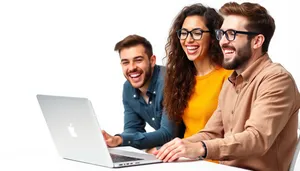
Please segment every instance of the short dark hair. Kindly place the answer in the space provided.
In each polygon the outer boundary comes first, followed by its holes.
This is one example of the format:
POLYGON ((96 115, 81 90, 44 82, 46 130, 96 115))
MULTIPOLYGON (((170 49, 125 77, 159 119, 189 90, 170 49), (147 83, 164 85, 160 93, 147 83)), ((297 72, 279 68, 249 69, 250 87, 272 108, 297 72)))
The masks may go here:
POLYGON ((275 23, 274 19, 270 16, 267 10, 262 6, 256 3, 251 3, 247 2, 240 4, 239 4, 235 2, 231 2, 224 4, 219 11, 221 13, 226 16, 231 15, 237 15, 245 17, 250 21, 246 27, 248 31, 260 33, 260 34, 264 35, 265 39, 265 40, 262 46, 262 51, 263 53, 268 51, 268 49, 270 42, 275 30, 275 23))
POLYGON ((152 46, 150 42, 145 38, 141 36, 137 35, 129 35, 122 40, 118 42, 115 46, 114 50, 119 52, 119 54, 121 50, 125 48, 129 48, 137 45, 141 45, 145 48, 145 52, 148 56, 150 58, 153 54, 152 46))

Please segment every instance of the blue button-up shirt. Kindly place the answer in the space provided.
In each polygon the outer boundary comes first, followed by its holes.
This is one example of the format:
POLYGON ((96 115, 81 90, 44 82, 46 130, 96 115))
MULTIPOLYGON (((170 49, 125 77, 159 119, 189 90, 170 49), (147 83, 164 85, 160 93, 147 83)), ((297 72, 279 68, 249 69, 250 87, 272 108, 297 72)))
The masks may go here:
POLYGON ((169 120, 163 109, 163 87, 164 81, 165 67, 156 65, 154 69, 150 84, 146 94, 149 98, 149 102, 147 104, 144 99, 140 94, 139 89, 136 89, 131 86, 130 82, 126 81, 123 88, 124 119, 124 132, 121 134, 119 134, 123 140, 122 146, 132 146, 141 149, 146 149, 154 147, 160 146, 174 138, 176 134, 175 127, 175 123, 169 120), (145 128, 146 122, 153 128, 156 130, 152 132, 146 132, 145 128))

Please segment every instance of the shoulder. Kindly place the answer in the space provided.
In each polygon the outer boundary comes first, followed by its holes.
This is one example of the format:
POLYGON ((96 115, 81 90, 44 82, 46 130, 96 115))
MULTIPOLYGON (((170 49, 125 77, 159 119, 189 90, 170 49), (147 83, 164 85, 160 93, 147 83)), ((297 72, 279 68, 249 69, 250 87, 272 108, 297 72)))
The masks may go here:
POLYGON ((160 82, 164 82, 164 80, 166 72, 166 67, 165 66, 157 65, 156 64, 158 71, 159 69, 159 72, 157 80, 160 82))
POLYGON ((228 70, 222 67, 217 67, 216 71, 217 69, 218 73, 218 75, 219 73, 222 77, 227 78, 233 73, 233 70, 228 70))
POLYGON ((272 92, 280 94, 280 93, 285 92, 285 94, 289 94, 291 98, 295 95, 297 94, 298 96, 299 92, 296 83, 293 77, 281 64, 277 63, 270 63, 270 64, 264 67, 256 77, 253 81, 254 81, 254 85, 256 85, 258 89, 258 92, 265 93, 265 92, 269 93, 272 92))
POLYGON ((132 88, 132 87, 129 81, 126 80, 123 85, 123 88, 132 88))
POLYGON ((293 77, 290 72, 287 71, 281 64, 277 63, 271 63, 262 70, 257 76, 255 84, 258 86, 258 92, 263 95, 266 94, 271 94, 277 97, 278 98, 282 98, 286 97, 287 101, 291 100, 290 102, 291 106, 293 101, 297 103, 293 103, 297 105, 297 109, 299 109, 300 103, 300 95, 295 81, 293 77))
POLYGON ((263 80, 276 79, 280 80, 284 78, 290 81, 293 81, 294 83, 294 80, 292 76, 281 64, 277 63, 271 63, 265 67, 257 76, 259 80, 263 80))
POLYGON ((217 70, 216 75, 218 76, 215 76, 222 80, 222 82, 226 82, 233 72, 233 70, 229 70, 225 69, 222 67, 217 67, 216 70, 217 70))
POLYGON ((133 93, 135 90, 132 86, 129 81, 126 80, 123 85, 123 95, 132 94, 133 94, 133 93))

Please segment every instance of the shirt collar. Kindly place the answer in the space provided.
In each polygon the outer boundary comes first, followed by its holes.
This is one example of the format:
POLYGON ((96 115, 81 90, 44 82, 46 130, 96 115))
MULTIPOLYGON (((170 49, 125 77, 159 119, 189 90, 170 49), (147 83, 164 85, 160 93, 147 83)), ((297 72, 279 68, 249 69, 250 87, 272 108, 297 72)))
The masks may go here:
POLYGON ((228 79, 229 81, 230 82, 235 85, 236 84, 236 80, 238 76, 240 76, 242 77, 243 81, 250 82, 265 68, 268 64, 272 63, 271 59, 270 59, 268 54, 267 53, 257 59, 244 71, 239 75, 237 75, 236 71, 234 71, 228 79))

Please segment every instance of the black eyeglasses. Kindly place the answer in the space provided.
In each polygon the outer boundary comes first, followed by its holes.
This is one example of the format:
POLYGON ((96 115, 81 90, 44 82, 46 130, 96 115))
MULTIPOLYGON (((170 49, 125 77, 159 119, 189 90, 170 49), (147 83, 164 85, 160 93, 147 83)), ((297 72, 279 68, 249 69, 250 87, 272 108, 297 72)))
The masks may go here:
POLYGON ((236 36, 236 34, 240 34, 253 35, 257 35, 261 33, 253 32, 242 31, 238 31, 231 29, 229 29, 225 31, 221 29, 216 29, 215 31, 216 35, 216 39, 219 40, 221 40, 224 35, 225 35, 225 36, 228 41, 232 41, 235 40, 236 36))
POLYGON ((196 40, 200 40, 202 38, 202 34, 206 32, 211 32, 209 31, 205 31, 199 28, 195 28, 190 31, 186 30, 188 29, 182 28, 184 29, 180 29, 176 31, 177 33, 178 38, 181 40, 185 40, 188 36, 190 34, 193 39, 196 40))

